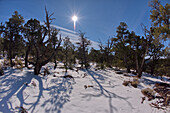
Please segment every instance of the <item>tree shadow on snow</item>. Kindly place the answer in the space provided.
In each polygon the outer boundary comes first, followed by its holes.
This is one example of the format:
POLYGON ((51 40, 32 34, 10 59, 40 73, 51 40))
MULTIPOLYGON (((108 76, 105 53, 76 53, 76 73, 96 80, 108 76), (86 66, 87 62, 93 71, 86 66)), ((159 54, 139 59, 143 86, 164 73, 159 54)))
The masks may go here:
POLYGON ((10 99, 13 95, 17 95, 18 98, 20 102, 20 106, 22 106, 24 103, 23 95, 23 91, 26 87, 25 82, 30 83, 32 78, 32 76, 30 76, 31 72, 28 72, 26 73, 22 76, 18 76, 16 75, 20 73, 20 70, 8 69, 10 70, 6 71, 4 76, 0 77, 0 86, 1 84, 0 92, 1 96, 0 94, 0 112, 9 113, 15 111, 15 107, 17 106, 12 106, 12 101, 11 103, 10 99), (6 96, 3 96, 4 95, 6 96))
POLYGON ((65 103, 69 101, 70 96, 69 96, 73 88, 72 85, 72 79, 62 78, 55 78, 57 79, 53 79, 49 82, 51 82, 51 84, 55 84, 45 89, 47 91, 49 91, 50 99, 49 97, 46 101, 45 99, 45 102, 40 106, 45 107, 45 112, 49 113, 50 112, 60 113, 61 111, 61 109, 65 103))
MULTIPOLYGON (((98 94, 83 94, 84 96, 82 97, 89 98, 94 97, 98 97, 103 96, 109 99, 109 101, 108 99, 109 103, 110 113, 114 113, 114 111, 118 111, 118 108, 115 107, 112 102, 115 102, 111 100, 114 98, 117 98, 126 102, 131 108, 132 109, 134 109, 130 102, 128 102, 129 97, 123 97, 118 95, 113 92, 110 91, 104 88, 107 86, 104 86, 100 83, 103 83, 101 80, 105 81, 104 77, 100 74, 97 73, 90 69, 88 69, 87 72, 93 79, 97 84, 98 86, 98 88, 93 88, 94 90, 98 90, 101 92, 98 94)), ((114 88, 112 85, 111 88, 114 88)))
POLYGON ((49 97, 51 98, 46 98, 45 102, 40 106, 45 108, 45 112, 49 113, 50 112, 60 113, 61 111, 61 109, 65 103, 69 101, 69 95, 73 89, 72 84, 73 83, 71 79, 61 78, 55 78, 50 81, 50 84, 52 84, 52 86, 45 88, 43 88, 43 83, 42 79, 45 79, 42 77, 34 75, 32 72, 27 72, 22 75, 24 76, 17 76, 18 73, 19 75, 19 70, 17 74, 16 70, 11 69, 6 72, 4 76, 0 77, 0 86, 1 84, 0 93, 0 112, 8 113, 15 112, 16 110, 16 106, 12 105, 12 101, 10 100, 12 96, 15 96, 16 100, 18 99, 19 101, 19 105, 16 105, 20 107, 20 106, 25 107, 23 106, 28 105, 27 109, 26 110, 32 113, 34 112, 38 112, 39 111, 35 111, 35 109, 39 103, 41 98, 45 98, 43 94, 43 91, 48 91, 49 93, 49 97), (26 98, 24 98, 24 89, 25 91, 26 87, 30 87, 31 81, 34 77, 35 80, 37 80, 39 85, 37 86, 39 91, 38 94, 34 100, 34 102, 29 102, 31 103, 26 102, 26 98), (28 84, 30 85, 26 85, 26 83, 28 84))

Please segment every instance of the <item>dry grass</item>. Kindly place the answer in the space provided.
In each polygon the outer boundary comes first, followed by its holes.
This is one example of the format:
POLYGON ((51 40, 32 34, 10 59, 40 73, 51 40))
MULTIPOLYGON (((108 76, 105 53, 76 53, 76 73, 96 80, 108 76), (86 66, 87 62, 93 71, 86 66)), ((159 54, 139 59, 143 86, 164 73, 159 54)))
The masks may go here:
POLYGON ((132 81, 125 81, 122 83, 124 86, 128 86, 131 82, 132 81))
POLYGON ((138 84, 139 84, 139 80, 136 78, 135 77, 131 83, 132 86, 136 88, 137 88, 138 84))
POLYGON ((144 96, 148 97, 148 101, 150 101, 154 99, 155 98, 155 94, 154 90, 153 90, 149 88, 145 88, 147 89, 142 89, 141 91, 144 96))

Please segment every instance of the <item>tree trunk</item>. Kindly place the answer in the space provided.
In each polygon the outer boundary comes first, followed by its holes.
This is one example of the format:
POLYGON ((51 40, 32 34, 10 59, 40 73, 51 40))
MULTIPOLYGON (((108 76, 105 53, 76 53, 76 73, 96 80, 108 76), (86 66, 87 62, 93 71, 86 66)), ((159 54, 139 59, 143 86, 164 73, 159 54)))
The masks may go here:
POLYGON ((10 39, 9 50, 9 55, 10 63, 11 67, 13 67, 12 58, 12 39, 10 39))
POLYGON ((31 46, 29 45, 26 51, 25 60, 25 67, 29 68, 28 67, 28 57, 30 50, 31 46))
POLYGON ((65 61, 66 65, 65 63, 66 72, 67 72, 68 66, 68 48, 66 46, 66 55, 65 53, 66 57, 66 63, 65 61))
POLYGON ((55 66, 54 64, 54 68, 55 70, 57 66, 56 55, 54 55, 54 62, 55 66))
POLYGON ((135 56, 136 66, 136 73, 138 73, 139 67, 139 63, 138 56, 137 52, 135 52, 135 56))
POLYGON ((155 59, 153 59, 151 67, 151 75, 155 74, 154 73, 155 63, 155 59))
POLYGON ((55 63, 54 68, 55 70, 57 66, 57 64, 56 59, 54 62, 55 63))
POLYGON ((130 73, 131 72, 129 67, 127 67, 127 73, 130 73))
POLYGON ((147 52, 148 52, 148 46, 147 44, 146 50, 143 57, 140 69, 138 70, 138 74, 136 76, 139 78, 141 78, 142 74, 145 61, 145 57, 147 52))
POLYGON ((37 62, 35 65, 34 72, 35 76, 36 75, 40 74, 40 71, 42 66, 37 62))

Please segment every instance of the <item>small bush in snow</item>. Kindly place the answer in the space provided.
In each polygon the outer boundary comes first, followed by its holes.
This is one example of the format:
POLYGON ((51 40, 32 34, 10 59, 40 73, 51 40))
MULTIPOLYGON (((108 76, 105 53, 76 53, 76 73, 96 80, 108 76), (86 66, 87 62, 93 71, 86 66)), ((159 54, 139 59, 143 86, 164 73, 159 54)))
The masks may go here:
POLYGON ((16 109, 19 109, 19 113, 28 113, 25 108, 21 106, 22 107, 17 106, 16 109))
POLYGON ((10 64, 9 60, 5 59, 4 58, 3 65, 6 66, 10 66, 10 64))
POLYGON ((47 66, 44 70, 44 76, 51 74, 50 73, 48 68, 47 66))
POLYGON ((132 81, 124 81, 123 84, 124 86, 128 86, 131 82, 132 81))
POLYGON ((35 87, 36 87, 36 84, 33 80, 31 84, 35 87))
POLYGON ((148 88, 144 89, 141 90, 141 91, 144 96, 148 97, 148 101, 150 101, 154 99, 155 97, 155 93, 152 89, 148 88))
POLYGON ((86 89, 94 86, 91 85, 84 85, 84 88, 86 89))
POLYGON ((139 80, 136 78, 135 77, 131 83, 132 86, 136 88, 137 88, 138 84, 139 84, 139 80))
POLYGON ((101 69, 105 69, 105 65, 102 63, 100 66, 101 69))

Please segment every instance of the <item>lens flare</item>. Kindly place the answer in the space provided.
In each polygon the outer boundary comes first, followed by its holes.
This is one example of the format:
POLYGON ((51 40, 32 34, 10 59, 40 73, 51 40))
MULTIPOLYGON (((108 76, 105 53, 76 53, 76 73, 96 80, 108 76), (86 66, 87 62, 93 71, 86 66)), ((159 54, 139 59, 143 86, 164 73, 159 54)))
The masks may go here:
POLYGON ((74 32, 76 28, 76 22, 78 18, 76 18, 78 17, 74 15, 72 18, 72 19, 74 23, 74 32))
POLYGON ((76 22, 78 18, 76 18, 78 17, 74 15, 72 18, 73 21, 76 22))

